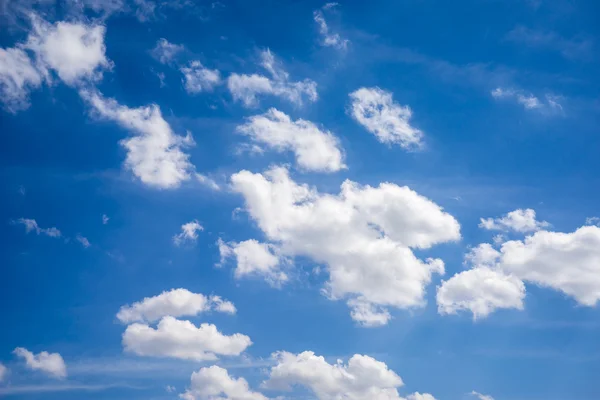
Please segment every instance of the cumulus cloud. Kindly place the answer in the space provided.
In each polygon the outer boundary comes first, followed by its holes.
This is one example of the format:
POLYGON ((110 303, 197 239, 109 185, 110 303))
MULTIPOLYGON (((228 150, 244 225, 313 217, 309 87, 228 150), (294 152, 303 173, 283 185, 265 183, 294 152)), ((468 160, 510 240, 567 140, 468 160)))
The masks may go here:
MULTIPOLYGON (((524 282, 560 291, 573 298, 580 304, 586 306, 595 306, 600 299, 600 228, 596 226, 584 226, 571 233, 554 232, 541 230, 529 235, 523 240, 512 240, 503 243, 498 251, 487 251, 487 257, 475 257, 473 251, 468 255, 468 261, 473 264, 473 269, 455 275, 438 288, 438 307, 441 313, 452 313, 462 309, 471 310, 475 317, 487 315, 498 307, 523 309, 522 300, 525 294, 524 282)), ((492 247, 488 244, 481 244, 479 249, 492 247)))
POLYGON ((343 155, 338 138, 329 131, 322 130, 310 121, 299 119, 294 121, 286 114, 272 107, 266 113, 250 117, 246 123, 237 127, 237 131, 247 136, 255 145, 264 146, 278 152, 290 151, 294 153, 298 165, 305 170, 324 172, 334 172, 346 168, 343 159, 343 155))
MULTIPOLYGON (((349 40, 343 38, 337 33, 332 33, 325 19, 324 15, 323 10, 328 10, 334 7, 323 7, 322 10, 318 10, 314 11, 313 16, 315 22, 318 26, 321 37, 321 44, 326 47, 331 47, 335 48, 339 50, 346 50, 349 43, 349 40)), ((327 3, 327 5, 334 3, 327 3)))
POLYGON ((40 371, 52 377, 61 379, 67 377, 67 370, 66 365, 62 357, 59 353, 49 353, 45 351, 35 354, 22 347, 18 347, 12 352, 18 357, 24 360, 28 369, 40 371))
POLYGON ((407 397, 407 400, 436 400, 434 396, 430 394, 426 393, 420 394, 422 393, 417 392, 413 394, 412 394, 407 397))
POLYGON ((58 238, 62 236, 61 232, 56 227, 46 228, 41 228, 38 224, 35 219, 20 218, 12 222, 16 224, 21 224, 25 226, 26 233, 34 232, 38 235, 42 234, 51 237, 58 238))
POLYGON ((146 185, 157 188, 164 189, 177 187, 184 181, 189 179, 194 169, 193 165, 189 162, 189 156, 181 148, 194 144, 193 140, 190 135, 182 137, 174 133, 170 126, 163 117, 159 107, 155 104, 137 108, 131 108, 119 104, 113 99, 106 99, 96 92, 82 91, 81 95, 92 108, 93 114, 99 117, 111 120, 132 132, 133 136, 120 142, 127 152, 125 166, 146 185))
POLYGON ((292 386, 299 385, 306 387, 320 400, 362 400, 366 399, 379 400, 402 400, 397 390, 403 383, 402 379, 384 363, 367 356, 357 354, 351 357, 346 365, 340 360, 335 364, 329 364, 322 356, 318 356, 309 350, 296 355, 286 352, 274 353, 277 364, 271 368, 268 380, 263 384, 266 388, 282 390, 291 390, 292 386))
POLYGON ((508 309, 512 308, 522 310, 525 293, 525 286, 519 278, 485 267, 476 267, 476 268, 458 273, 439 287, 437 293, 438 310, 440 314, 454 314, 462 310, 471 311, 474 319, 485 317, 497 309, 503 308, 508 309))
POLYGON ((314 188, 294 182, 285 168, 275 167, 263 174, 242 171, 231 176, 232 189, 244 197, 247 211, 270 241, 276 243, 284 256, 304 256, 326 266, 329 273, 326 291, 331 299, 357 299, 351 306, 363 323, 374 316, 380 321, 386 312, 381 308, 364 308, 368 304, 385 307, 409 308, 423 306, 425 289, 430 282, 432 273, 444 273, 444 263, 439 258, 423 261, 415 256, 410 248, 427 249, 436 244, 458 240, 460 236, 460 225, 456 220, 431 201, 408 188, 382 182, 378 187, 364 186, 348 180, 344 182, 338 195, 318 193, 314 188))
POLYGON ((350 93, 351 103, 350 112, 353 118, 375 136, 381 143, 390 144, 396 144, 406 149, 419 149, 422 145, 423 132, 411 125, 412 111, 410 107, 400 105, 394 101, 392 93, 388 92, 377 87, 369 88, 364 87, 350 93))
POLYGON ((186 289, 180 288, 162 292, 159 296, 147 297, 141 301, 128 305, 122 306, 117 314, 117 318, 123 323, 142 322, 155 322, 165 316, 179 317, 184 316, 195 316, 201 313, 214 310, 231 314, 235 314, 236 310, 235 306, 231 302, 224 300, 218 296, 206 296, 202 294, 190 292, 186 289))
POLYGON ((209 69, 203 66, 200 61, 193 61, 186 67, 181 67, 180 70, 184 77, 183 81, 185 89, 188 93, 193 94, 208 91, 212 91, 214 87, 221 83, 221 79, 220 72, 215 69, 209 69))
POLYGON ((198 371, 192 373, 190 388, 184 393, 179 396, 182 400, 267 400, 267 397, 257 392, 251 391, 247 381, 242 378, 235 378, 230 376, 227 370, 218 366, 212 366, 207 368, 202 368, 198 371))
POLYGON ((294 82, 289 80, 289 75, 279 64, 269 49, 261 52, 261 65, 271 76, 270 78, 266 76, 255 74, 249 75, 232 73, 227 80, 227 86, 232 95, 234 100, 240 101, 247 107, 254 107, 258 105, 258 97, 262 95, 271 95, 283 98, 296 105, 302 105, 305 100, 313 102, 317 100, 318 96, 315 82, 309 79, 294 82))
POLYGON ((30 14, 32 29, 25 43, 19 43, 13 48, 4 49, 0 48, 0 94, 6 109, 15 112, 28 107, 29 92, 41 86, 44 81, 51 82, 52 78, 51 70, 55 72, 62 81, 69 85, 73 86, 85 81, 96 81, 102 78, 103 71, 110 68, 113 64, 106 58, 104 40, 105 30, 104 26, 84 23, 58 22, 51 25, 34 14, 30 14))
POLYGON ((252 343, 248 336, 238 333, 228 336, 220 333, 215 325, 204 323, 197 327, 189 321, 178 320, 171 316, 165 316, 159 322, 156 329, 146 324, 136 323, 129 325, 123 335, 122 342, 125 351, 141 356, 162 357, 168 357, 199 361, 215 360, 220 356, 238 356, 252 343))
POLYGON ((563 110, 562 106, 559 102, 561 97, 547 94, 543 100, 533 94, 524 92, 525 91, 509 88, 504 88, 498 87, 491 92, 492 98, 499 100, 510 100, 515 101, 527 110, 534 110, 545 113, 557 113, 563 110))
POLYGON ((551 225, 545 221, 536 221, 536 212, 532 209, 518 209, 508 213, 504 216, 500 218, 481 218, 479 226, 484 229, 491 230, 509 231, 510 230, 521 233, 525 233, 540 230, 551 225))
POLYGON ((160 38, 151 52, 151 54, 154 58, 163 64, 168 64, 172 62, 178 54, 184 50, 184 46, 171 43, 164 38, 160 38))
POLYGON ((260 243, 254 239, 243 241, 238 243, 234 242, 226 243, 219 239, 217 243, 219 249, 221 260, 221 265, 229 258, 235 258, 237 264, 234 273, 235 277, 238 279, 250 276, 260 276, 273 286, 279 286, 288 280, 287 274, 282 270, 282 266, 288 262, 279 255, 276 247, 270 244, 260 243))
POLYGON ((185 243, 190 243, 188 242, 196 243, 198 236, 198 232, 203 231, 204 229, 197 220, 193 220, 182 225, 180 233, 173 236, 173 241, 175 245, 179 246, 185 243))

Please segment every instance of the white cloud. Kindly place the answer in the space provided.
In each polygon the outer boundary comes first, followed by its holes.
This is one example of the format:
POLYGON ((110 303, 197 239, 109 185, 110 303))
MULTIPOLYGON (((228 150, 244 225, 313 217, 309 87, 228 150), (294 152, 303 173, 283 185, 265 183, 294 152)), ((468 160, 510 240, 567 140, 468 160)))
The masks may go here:
POLYGON ((386 325, 392 317, 387 309, 377 306, 362 299, 350 299, 347 303, 351 310, 351 316, 353 320, 366 327, 373 327, 386 325))
MULTIPOLYGON (((314 20, 317 24, 319 28, 319 32, 322 38, 321 45, 328 47, 333 47, 339 50, 346 50, 349 42, 349 40, 343 38, 337 33, 331 33, 328 25, 326 21, 322 10, 316 10, 313 14, 314 20)), ((323 7, 326 10, 334 7, 323 7)), ((331 2, 326 5, 332 4, 331 2)))
POLYGON ((43 83, 44 77, 33 64, 26 52, 19 48, 10 48, 6 49, 0 48, 0 97, 5 107, 8 111, 15 112, 29 107, 28 97, 30 90, 37 88, 43 83))
POLYGON ((586 220, 585 224, 588 225, 593 225, 600 226, 600 218, 598 217, 587 217, 586 220))
POLYGON ((525 233, 539 230, 551 225, 545 221, 536 221, 536 212, 532 209, 518 209, 508 213, 504 216, 500 218, 486 218, 488 219, 481 218, 479 227, 489 230, 494 230, 507 231, 512 230, 521 233, 525 233))
POLYGON ((215 325, 204 323, 197 327, 189 321, 182 321, 170 316, 162 318, 155 329, 145 324, 135 323, 127 327, 122 339, 124 350, 141 356, 168 357, 198 361, 215 360, 221 355, 228 356, 238 356, 252 343, 248 336, 238 333, 228 336, 218 331, 215 325))
POLYGON ((176 56, 184 50, 184 46, 171 43, 164 38, 162 38, 157 41, 155 48, 151 52, 152 56, 160 62, 164 64, 168 64, 174 60, 176 56))
MULTIPOLYGON (((441 313, 451 313, 461 309, 470 309, 476 316, 485 316, 498 307, 523 309, 521 301, 525 294, 523 282, 554 289, 574 298, 580 304, 586 306, 595 306, 600 299, 600 226, 584 226, 571 233, 538 231, 520 240, 508 241, 502 244, 500 250, 495 253, 490 252, 484 263, 476 257, 472 257, 473 270, 461 272, 442 284, 438 291, 438 307, 441 313)), ((478 248, 491 245, 483 244, 478 248)))
POLYGON ((35 52, 37 63, 45 68, 51 68, 56 72, 62 81, 69 85, 75 85, 84 80, 90 80, 95 81, 101 79, 103 70, 112 67, 105 54, 106 49, 104 41, 105 27, 101 25, 89 25, 82 23, 58 22, 52 25, 33 15, 32 19, 33 31, 29 36, 25 47, 35 52))
POLYGON ((96 92, 81 91, 81 95, 91 106, 95 115, 114 121, 134 134, 132 138, 125 139, 120 142, 127 152, 125 166, 146 185, 163 189, 178 187, 182 182, 189 179, 194 169, 193 165, 189 162, 189 155, 182 151, 182 147, 193 145, 193 140, 190 135, 183 137, 176 135, 162 115, 159 107, 154 104, 145 107, 133 108, 118 104, 114 99, 106 99, 96 92))
POLYGON ((62 357, 59 353, 50 353, 43 351, 37 354, 33 354, 33 353, 24 348, 18 347, 12 352, 17 356, 25 360, 27 368, 34 370, 38 370, 43 372, 50 376, 61 379, 67 377, 67 372, 66 365, 62 357))
POLYGON ((80 234, 77 234, 75 238, 84 248, 87 248, 91 246, 91 245, 88 239, 80 234))
POLYGON ((220 71, 216 70, 212 70, 204 67, 200 61, 192 61, 189 66, 180 68, 180 70, 184 76, 184 86, 187 92, 191 94, 199 93, 205 91, 212 91, 214 87, 221 83, 220 71))
POLYGON ((351 114, 354 119, 363 126, 371 133, 375 135, 380 142, 388 144, 396 144, 406 149, 417 149, 422 147, 423 132, 411 125, 412 111, 409 106, 402 106, 394 102, 392 93, 388 92, 376 87, 370 88, 362 87, 349 95, 352 101, 351 108, 351 114))
MULTIPOLYGON (((300 185, 291 180, 286 168, 276 167, 261 175, 242 170, 231 177, 232 189, 244 196, 247 210, 270 241, 278 245, 283 256, 307 256, 317 263, 326 265, 330 276, 325 288, 332 299, 346 298, 359 300, 361 304, 410 308, 424 305, 425 288, 430 281, 432 273, 444 273, 444 263, 438 259, 428 259, 424 262, 414 255, 410 248, 426 249, 436 244, 460 239, 460 226, 456 220, 431 201, 408 188, 382 182, 378 187, 363 186, 348 180, 344 182, 339 195, 321 194, 306 185, 300 185)), ((369 315, 354 307, 356 316, 369 315)), ((384 309, 378 309, 377 314, 385 313, 384 309)))
POLYGON ((290 390, 295 385, 302 385, 311 391, 320 400, 362 400, 366 399, 375 400, 402 400, 396 388, 403 386, 403 380, 384 363, 367 356, 357 354, 350 358, 347 364, 343 364, 340 359, 336 364, 329 364, 322 356, 316 356, 312 351, 306 351, 296 355, 286 352, 281 352, 274 354, 277 364, 271 368, 269 378, 263 385, 268 388, 282 390, 290 390))
POLYGON ((36 221, 37 220, 24 218, 20 218, 12 223, 20 224, 24 225, 27 233, 34 232, 39 235, 43 234, 47 236, 57 238, 62 236, 60 231, 56 227, 46 228, 40 228, 36 221))
POLYGON ((343 155, 338 138, 329 131, 321 130, 312 122, 300 119, 294 121, 286 114, 272 107, 266 113, 250 117, 246 123, 237 127, 237 131, 249 137, 255 144, 262 145, 279 152, 291 151, 295 154, 298 165, 305 170, 325 172, 334 172, 346 168, 343 159, 343 155))
POLYGON ((109 222, 110 218, 105 214, 103 214, 102 217, 102 223, 105 225, 109 222))
POLYGON ((490 92, 493 98, 501 100, 512 100, 523 106, 527 110, 535 110, 546 113, 553 113, 562 112, 563 108, 559 102, 560 98, 559 96, 550 95, 546 95, 545 99, 541 100, 537 97, 530 93, 522 92, 524 91, 508 88, 503 88, 499 87, 490 92))
POLYGON ((233 314, 237 311, 235 307, 231 302, 223 300, 220 296, 206 296, 202 294, 190 292, 188 289, 179 288, 164 292, 157 296, 144 298, 142 301, 136 302, 130 305, 122 306, 117 314, 117 318, 123 323, 142 322, 155 322, 165 316, 179 317, 184 316, 195 316, 203 312, 207 312, 213 310, 233 314))
POLYGON ((176 389, 174 386, 168 385, 167 385, 165 389, 168 393, 173 393, 177 390, 176 389))
POLYGON ((258 95, 274 95, 285 99, 297 105, 302 105, 305 99, 313 102, 317 100, 318 96, 316 86, 316 82, 308 79, 301 81, 294 82, 289 80, 289 75, 278 63, 271 51, 268 49, 261 53, 261 66, 269 72, 271 78, 261 75, 231 74, 228 79, 227 84, 229 90, 236 101, 240 101, 247 107, 254 107, 258 105, 258 95))
POLYGON ((190 242, 195 243, 198 237, 198 232, 203 231, 204 229, 197 220, 194 220, 189 222, 182 225, 180 233, 173 236, 173 241, 175 245, 179 246, 185 243, 190 242))
POLYGON ((1 363, 0 364, 0 383, 3 382, 8 373, 8 368, 6 367, 1 363))
POLYGON ((430 394, 426 393, 420 394, 422 393, 415 392, 417 393, 412 394, 407 397, 407 400, 436 400, 434 396, 430 394))
POLYGON ((227 370, 217 366, 212 366, 207 368, 202 368, 198 371, 192 373, 190 388, 179 397, 184 400, 267 400, 267 397, 257 392, 251 391, 247 381, 242 378, 234 378, 229 375, 227 370))
POLYGON ((197 178, 198 182, 207 187, 213 190, 218 191, 221 189, 218 183, 213 179, 205 175, 197 173, 196 176, 196 180, 197 178))
POLYGON ((508 309, 512 308, 522 310, 525 293, 525 286, 521 280, 514 276, 505 274, 482 266, 456 274, 447 281, 443 281, 437 292, 437 298, 438 310, 440 314, 454 314, 462 310, 468 310, 472 312, 474 319, 485 317, 497 309, 503 308, 508 309))
POLYGON ((474 391, 473 390, 470 394, 476 397, 480 400, 493 400, 495 399, 491 396, 482 394, 478 392, 474 391))
POLYGON ((262 277, 273 286, 279 286, 288 280, 287 274, 281 270, 283 264, 288 261, 280 257, 274 245, 261 243, 253 239, 238 243, 234 242, 226 243, 219 239, 217 243, 218 244, 222 265, 227 258, 235 257, 237 265, 235 269, 234 274, 237 279, 243 278, 249 276, 258 276, 262 277))

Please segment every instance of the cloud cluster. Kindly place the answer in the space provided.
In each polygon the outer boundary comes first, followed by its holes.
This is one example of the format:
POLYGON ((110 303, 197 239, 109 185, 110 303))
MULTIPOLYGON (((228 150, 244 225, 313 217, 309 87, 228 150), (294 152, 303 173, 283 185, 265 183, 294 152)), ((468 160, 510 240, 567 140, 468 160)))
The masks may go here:
POLYGON ((559 103, 560 97, 548 94, 542 99, 530 93, 515 89, 498 87, 491 92, 492 98, 499 100, 511 100, 516 102, 522 106, 525 110, 543 112, 541 113, 552 114, 561 113, 563 109, 562 105, 559 103))
POLYGON ((181 232, 173 236, 173 241, 176 246, 179 246, 185 243, 195 243, 198 237, 198 232, 205 230, 197 220, 193 220, 182 225, 181 228, 181 232))
POLYGON ((13 352, 16 356, 25 360, 27 369, 38 370, 52 377, 60 379, 66 378, 67 374, 67 370, 66 365, 62 357, 59 353, 49 353, 45 351, 35 354, 24 348, 18 347, 13 352))
POLYGON ((539 229, 539 223, 535 224, 531 223, 515 225, 520 232, 536 231, 523 239, 506 241, 497 250, 490 244, 484 242, 467 254, 466 259, 471 269, 455 275, 439 287, 437 294, 438 310, 443 314, 453 314, 460 310, 467 310, 473 313, 474 317, 483 317, 500 308, 509 308, 522 309, 525 295, 525 282, 553 289, 573 298, 580 304, 586 306, 594 306, 600 299, 600 226, 583 226, 571 233, 553 232, 539 229))
POLYGON ((256 145, 263 146, 278 152, 290 151, 294 153, 296 161, 300 168, 310 171, 323 172, 334 172, 346 168, 343 159, 343 154, 337 137, 328 131, 319 129, 314 123, 300 119, 294 121, 286 114, 272 107, 266 113, 250 117, 246 123, 237 127, 237 131, 245 135, 256 145))
POLYGON ((184 400, 213 400, 217 399, 222 400, 267 400, 267 397, 257 392, 251 391, 247 381, 243 378, 235 378, 231 377, 226 369, 216 366, 211 366, 192 373, 190 388, 179 397, 184 400))
POLYGON ((42 234, 51 237, 58 238, 62 236, 60 230, 55 227, 47 228, 41 228, 35 219, 20 218, 12 222, 16 224, 21 224, 24 226, 27 233, 34 232, 38 235, 42 234))
POLYGON ((412 150, 419 149, 422 145, 423 132, 411 125, 412 111, 410 107, 400 105, 394 101, 391 93, 376 87, 370 88, 363 87, 349 94, 351 100, 350 113, 353 118, 375 136, 381 143, 398 145, 403 148, 412 150))
POLYGON ((235 101, 240 101, 245 107, 254 107, 258 105, 258 97, 264 95, 270 95, 280 97, 296 105, 302 105, 305 100, 312 102, 316 101, 318 97, 316 82, 308 79, 301 81, 290 81, 289 75, 280 65, 271 51, 268 49, 261 52, 261 65, 270 75, 270 77, 256 74, 247 75, 234 73, 230 75, 227 81, 227 86, 235 101))
POLYGON ((221 83, 221 79, 220 72, 215 69, 209 69, 203 66, 201 62, 196 60, 189 63, 188 67, 181 67, 180 70, 184 77, 183 81, 185 90, 191 94, 196 94, 202 92, 212 91, 215 87, 221 83))
POLYGON ((436 244, 458 240, 460 236, 460 226, 456 220, 431 201, 408 188, 382 182, 378 187, 363 186, 348 180, 344 182, 338 195, 322 194, 306 185, 300 185, 293 181, 285 168, 275 167, 262 174, 241 171, 231 176, 232 189, 244 197, 247 211, 270 241, 278 246, 282 254, 290 257, 305 256, 327 267, 329 274, 326 290, 332 299, 346 298, 358 321, 368 327, 386 321, 384 307, 409 308, 423 306, 425 289, 433 273, 444 273, 444 263, 439 259, 419 260, 410 248, 427 249, 436 244))
POLYGON ((103 71, 112 67, 111 62, 106 58, 104 41, 105 31, 104 26, 84 23, 60 22, 50 24, 34 14, 30 14, 32 29, 25 42, 17 44, 14 48, 0 49, 0 88, 1 100, 9 111, 15 112, 28 107, 28 97, 30 91, 39 87, 44 82, 52 83, 54 72, 60 80, 70 86, 77 86, 84 82, 94 82, 102 78, 103 71))
POLYGON ((145 298, 141 301, 136 302, 130 305, 122 306, 116 317, 123 323, 142 322, 155 322, 165 316, 181 317, 182 316, 195 316, 203 312, 213 311, 223 312, 231 314, 235 314, 236 310, 235 306, 230 302, 225 300, 218 296, 208 296, 198 293, 193 293, 186 289, 181 288, 163 292, 157 296, 145 298))
POLYGON ((536 231, 551 226, 547 221, 536 221, 536 212, 532 209, 518 209, 508 213, 504 216, 499 218, 481 218, 479 226, 484 229, 491 230, 507 231, 510 230, 520 233, 524 233, 536 231))

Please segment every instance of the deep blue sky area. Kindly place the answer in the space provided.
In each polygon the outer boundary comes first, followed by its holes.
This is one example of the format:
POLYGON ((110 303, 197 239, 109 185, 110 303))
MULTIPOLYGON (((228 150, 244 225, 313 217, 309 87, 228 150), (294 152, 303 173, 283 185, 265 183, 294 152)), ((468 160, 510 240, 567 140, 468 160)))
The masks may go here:
POLYGON ((600 2, 589 0, 429 0, 321 1, 0 0, 0 396, 8 399, 221 400, 307 399, 330 400, 600 400, 600 218, 600 2), (121 308, 179 287, 199 296, 217 295, 236 305, 233 315, 214 309, 177 314, 156 299, 158 317, 125 321, 116 315, 121 308), (239 350, 212 350, 211 337, 197 343, 174 331, 161 338, 126 336, 138 323, 154 333, 159 320, 173 317, 195 325, 213 324, 221 335, 245 334, 253 343, 239 350), (195 382, 191 372, 206 373, 213 364, 248 382, 246 388, 212 390, 208 380, 195 382), (309 350, 325 358, 320 365, 342 373, 329 378, 315 367, 287 366, 271 353, 284 351, 296 355, 309 350), (349 367, 354 354, 370 356, 401 378, 403 385, 349 367), (292 183, 312 189, 310 197, 289 201, 292 183), (424 263, 431 257, 443 260, 445 274, 430 273, 424 263), (258 177, 274 183, 273 171, 287 171, 287 184, 259 185, 258 177), (356 200, 339 194, 344 181, 356 182, 356 200), (473 256, 483 242, 494 255, 473 256), (194 351, 216 352, 213 360, 192 355, 194 351), (371 95, 380 102, 360 115, 371 95), (289 118, 289 123, 274 121, 274 109, 289 118), (312 380, 301 374, 304 367, 317 374, 312 380), (337 201, 320 215, 319 205, 337 201), (169 164, 177 154, 183 154, 181 164, 169 164), (274 57, 273 71, 265 66, 269 56, 274 57), (356 316, 359 309, 368 314, 369 320, 356 316), (43 351, 60 358, 46 361, 43 351), (405 185, 420 196, 406 195, 405 185), (184 223, 200 224, 189 232, 184 223))

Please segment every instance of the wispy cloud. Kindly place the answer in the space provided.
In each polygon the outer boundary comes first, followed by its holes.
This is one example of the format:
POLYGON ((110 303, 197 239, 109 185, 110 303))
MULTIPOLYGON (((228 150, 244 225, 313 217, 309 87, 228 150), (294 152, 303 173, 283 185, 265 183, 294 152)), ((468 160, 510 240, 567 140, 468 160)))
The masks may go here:
POLYGON ((563 57, 573 60, 586 60, 591 57, 593 49, 593 43, 591 39, 583 37, 565 38, 556 32, 552 31, 539 30, 528 28, 524 26, 518 26, 506 34, 506 40, 524 45, 530 48, 535 48, 559 52, 563 57))
POLYGON ((0 395, 11 395, 16 394, 37 393, 62 392, 69 391, 101 391, 118 388, 140 390, 145 389, 143 387, 120 383, 112 384, 91 384, 69 383, 65 383, 63 384, 51 384, 29 385, 14 386, 4 387, 0 387, 0 395))
POLYGON ((541 98, 519 89, 497 87, 491 91, 491 94, 494 99, 501 100, 509 100, 514 101, 521 105, 525 110, 532 111, 537 111, 546 114, 556 114, 563 113, 563 108, 560 102, 561 97, 559 96, 548 94, 541 98))

